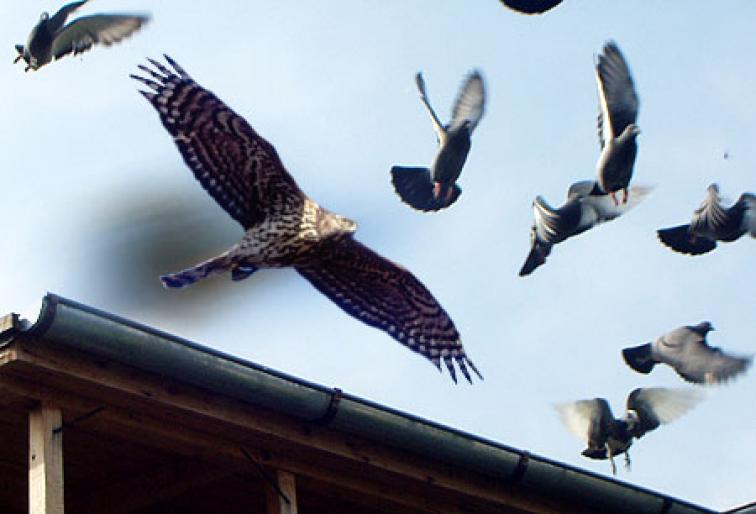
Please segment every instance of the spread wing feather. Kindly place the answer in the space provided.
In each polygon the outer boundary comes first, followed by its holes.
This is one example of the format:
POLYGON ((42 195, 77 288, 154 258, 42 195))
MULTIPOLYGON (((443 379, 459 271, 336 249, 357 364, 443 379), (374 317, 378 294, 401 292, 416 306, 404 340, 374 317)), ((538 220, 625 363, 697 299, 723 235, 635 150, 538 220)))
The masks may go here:
POLYGON ((468 366, 481 378, 480 373, 466 355, 458 333, 452 320, 424 285, 409 271, 384 258, 350 237, 341 237, 324 241, 311 257, 307 265, 297 265, 296 270, 320 291, 350 315, 369 325, 383 330, 400 343, 429 359, 439 368, 442 358, 452 378, 456 381, 455 362, 467 380, 471 381, 468 366))
POLYGON ((608 140, 620 135, 629 124, 636 122, 639 108, 639 101, 628 65, 615 42, 610 41, 605 44, 602 54, 596 56, 596 78, 599 96, 598 133, 601 147, 602 149, 608 140))
POLYGON ((470 123, 470 132, 472 133, 482 117, 484 113, 485 96, 485 89, 482 76, 479 71, 475 70, 469 74, 459 92, 452 110, 452 118, 448 128, 452 129, 458 127, 467 119, 470 123))
POLYGON ((155 69, 139 67, 152 78, 130 76, 152 88, 156 93, 142 92, 158 112, 164 126, 172 136, 185 161, 197 179, 213 198, 236 220, 246 229, 261 221, 272 211, 279 213, 299 211, 304 201, 304 195, 286 170, 273 146, 256 132, 250 125, 213 94, 196 83, 180 66, 167 56, 166 57, 174 72, 156 61, 150 60, 155 69))
POLYGON ((107 46, 120 41, 136 31, 150 19, 146 16, 132 15, 100 14, 96 15, 80 17, 56 33, 52 46, 52 56, 57 59, 69 54, 77 55, 88 50, 95 44, 102 44, 107 46))

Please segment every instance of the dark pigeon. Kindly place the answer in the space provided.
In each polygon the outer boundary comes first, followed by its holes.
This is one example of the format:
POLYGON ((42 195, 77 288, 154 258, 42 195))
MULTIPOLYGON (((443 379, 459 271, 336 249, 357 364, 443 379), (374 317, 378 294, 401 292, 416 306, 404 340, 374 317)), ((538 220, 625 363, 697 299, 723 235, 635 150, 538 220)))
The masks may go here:
POLYGON ((630 202, 619 205, 612 201, 609 195, 603 192, 595 181, 583 181, 573 184, 569 189, 566 203, 558 208, 552 208, 540 195, 533 201, 534 223, 531 229, 531 249, 518 276, 527 276, 544 263, 553 246, 590 229, 598 224, 615 219, 631 209, 646 197, 651 190, 649 187, 637 186, 632 187, 633 194, 630 202))
POLYGON ((743 193, 735 204, 728 208, 723 207, 717 184, 710 184, 707 189, 707 196, 699 208, 695 210, 691 222, 687 224, 658 230, 657 235, 663 244, 676 252, 691 255, 700 255, 716 249, 717 241, 733 242, 748 232, 752 238, 756 238, 756 195, 749 193, 743 193))
POLYGON ((443 127, 428 100, 424 81, 421 73, 416 74, 416 82, 422 102, 430 117, 439 142, 439 147, 433 162, 431 168, 394 166, 391 170, 392 182, 397 193, 404 202, 416 209, 423 211, 436 211, 447 207, 456 201, 462 191, 455 182, 460 175, 471 146, 471 135, 482 117, 484 111, 485 97, 484 83, 480 71, 473 71, 465 80, 454 104, 450 123, 443 127))
POLYGON ((553 8, 562 2, 562 0, 501 0, 502 4, 515 11, 525 14, 541 14, 553 8))
POLYGON ((610 194, 613 201, 617 202, 615 195, 617 191, 623 191, 623 203, 627 201, 629 184, 632 176, 637 153, 636 137, 641 132, 636 123, 639 107, 639 101, 628 65, 615 42, 610 41, 605 44, 602 53, 595 58, 595 71, 599 99, 598 132, 601 151, 597 164, 598 183, 603 191, 610 194))
POLYGON ((76 55, 87 51, 95 44, 102 44, 108 46, 129 36, 148 21, 149 17, 144 15, 102 14, 81 17, 66 25, 68 17, 88 1, 84 0, 65 5, 51 18, 47 12, 43 12, 37 24, 30 33, 26 45, 15 45, 18 55, 14 60, 14 64, 23 58, 27 65, 24 71, 35 70, 70 53, 76 55))

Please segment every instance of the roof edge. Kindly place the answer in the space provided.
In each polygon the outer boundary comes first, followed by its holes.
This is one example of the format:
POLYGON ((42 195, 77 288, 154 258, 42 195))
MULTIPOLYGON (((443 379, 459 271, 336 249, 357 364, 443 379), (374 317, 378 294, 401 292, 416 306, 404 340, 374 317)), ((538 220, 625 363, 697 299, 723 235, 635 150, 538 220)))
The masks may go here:
POLYGON ((711 513, 715 511, 634 485, 542 457, 449 427, 283 373, 48 292, 42 300, 37 319, 33 321, 14 313, 0 319, 0 347, 20 334, 29 334, 56 345, 61 345, 185 382, 261 407, 358 436, 501 480, 504 485, 521 486, 543 496, 580 498, 586 506, 609 512, 690 513, 711 513))

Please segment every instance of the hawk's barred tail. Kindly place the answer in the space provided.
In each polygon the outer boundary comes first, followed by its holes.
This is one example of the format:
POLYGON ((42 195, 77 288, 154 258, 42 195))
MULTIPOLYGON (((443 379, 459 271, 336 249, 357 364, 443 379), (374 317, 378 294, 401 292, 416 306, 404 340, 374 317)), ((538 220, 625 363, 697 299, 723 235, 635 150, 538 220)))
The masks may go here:
POLYGON ((181 288, 192 284, 212 274, 228 271, 231 265, 227 256, 223 255, 207 261, 196 266, 171 274, 161 276, 160 279, 165 287, 176 288, 181 288))

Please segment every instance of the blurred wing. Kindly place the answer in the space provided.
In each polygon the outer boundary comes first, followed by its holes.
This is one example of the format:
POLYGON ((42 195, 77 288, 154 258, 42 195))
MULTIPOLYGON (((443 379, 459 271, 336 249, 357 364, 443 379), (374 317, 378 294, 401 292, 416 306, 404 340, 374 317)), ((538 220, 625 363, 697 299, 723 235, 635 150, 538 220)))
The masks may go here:
POLYGON ((756 238, 756 196, 749 193, 744 193, 739 199, 736 205, 740 205, 742 209, 744 209, 742 224, 743 230, 747 231, 752 237, 756 238))
POLYGON ((507 7, 513 10, 526 14, 541 14, 551 9, 562 2, 562 0, 500 0, 507 7))
POLYGON ((674 366, 678 374, 683 378, 688 381, 700 384, 705 383, 719 383, 724 382, 745 371, 751 364, 752 357, 738 357, 729 355, 717 348, 712 348, 702 340, 692 341, 685 345, 680 354, 676 355, 678 359, 674 366))
POLYGON ((627 203, 619 203, 619 205, 615 205, 608 194, 590 195, 584 199, 584 203, 591 206, 595 210, 597 217, 596 223, 600 223, 612 220, 626 213, 635 207, 645 199, 653 191, 653 187, 637 185, 639 186, 631 186, 629 189, 628 199, 627 203))
POLYGON ((640 438, 647 432, 655 429, 661 424, 670 423, 681 416, 702 400, 703 396, 699 391, 691 389, 646 388, 637 388, 630 393, 627 400, 627 410, 636 412, 640 424, 633 429, 633 434, 636 438, 640 438))
POLYGON ((611 410, 606 400, 602 398, 596 398, 589 400, 582 400, 570 403, 561 404, 556 406, 562 421, 569 431, 587 444, 602 438, 601 435, 610 433, 608 428, 612 421, 613 417, 611 410))
POLYGON ((469 74, 458 95, 452 110, 452 118, 450 124, 450 131, 459 126, 466 120, 470 121, 470 132, 472 133, 482 117, 484 112, 485 96, 485 90, 483 80, 480 71, 476 70, 469 74))
POLYGON ((52 54, 54 58, 58 59, 70 53, 76 55, 87 51, 95 44, 103 44, 107 46, 120 41, 133 33, 149 20, 148 16, 126 15, 94 15, 79 18, 56 33, 52 46, 52 54))
POLYGON ((624 58, 615 42, 609 41, 604 45, 603 52, 596 57, 595 74, 598 88, 599 102, 598 129, 600 144, 602 149, 607 141, 620 135, 629 124, 635 123, 638 114, 639 102, 630 71, 624 58))
POLYGON ((367 324, 384 331, 405 346, 429 359, 440 369, 440 363, 442 358, 452 378, 456 383, 455 360, 466 379, 471 382, 467 365, 480 377, 476 368, 466 355, 458 333, 451 319, 427 289, 412 273, 377 254, 351 237, 339 237, 322 242, 308 263, 296 266, 297 271, 316 288, 349 314, 367 324))
POLYGON ((446 130, 433 109, 428 98, 424 79, 421 72, 418 72, 415 77, 415 82, 423 105, 430 118, 439 143, 442 144, 446 138, 446 130))
POLYGON ((200 86, 175 62, 166 56, 168 63, 174 68, 175 72, 150 59, 157 72, 140 64, 140 69, 151 76, 153 80, 133 75, 131 77, 151 87, 157 93, 141 92, 158 112, 164 126, 172 136, 185 162, 208 193, 236 220, 246 229, 263 220, 272 209, 279 213, 300 211, 304 196, 293 179, 285 169, 273 146, 259 135, 249 124, 209 91, 200 86))
POLYGON ((48 22, 48 29, 53 34, 63 27, 68 17, 75 11, 85 4, 89 0, 84 0, 82 1, 72 2, 61 7, 56 14, 51 17, 48 22))
POLYGON ((692 231, 707 234, 716 234, 726 230, 731 221, 727 211, 722 205, 718 188, 714 183, 707 188, 707 196, 699 207, 695 211, 690 224, 692 231))

